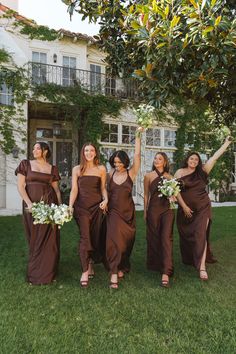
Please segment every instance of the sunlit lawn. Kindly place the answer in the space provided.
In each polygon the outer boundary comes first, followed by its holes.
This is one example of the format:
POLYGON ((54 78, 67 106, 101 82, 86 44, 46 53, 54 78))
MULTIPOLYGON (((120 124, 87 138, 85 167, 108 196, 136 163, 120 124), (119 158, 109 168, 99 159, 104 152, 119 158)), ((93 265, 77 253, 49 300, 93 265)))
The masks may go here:
POLYGON ((219 263, 208 266, 210 282, 200 282, 195 269, 181 265, 178 244, 178 236, 175 232, 174 256, 175 264, 175 272, 170 290, 159 287, 160 279, 159 274, 148 272, 145 267, 145 255, 146 251, 145 230, 141 212, 137 212, 137 237, 132 259, 132 271, 121 283, 118 291, 110 290, 108 286, 108 275, 100 264, 96 268, 96 276, 90 283, 88 289, 81 289, 79 284, 80 268, 77 254, 78 231, 74 222, 67 225, 62 229, 60 274, 57 283, 49 286, 30 286, 25 283, 25 270, 27 259, 27 249, 20 217, 0 217, 0 249, 1 253, 0 292, 0 353, 8 354, 17 353, 82 353, 153 353, 157 354, 168 353, 188 354, 197 353, 232 354, 236 352, 236 274, 235 269, 236 231, 236 208, 232 207, 215 208, 212 233, 212 247, 219 263))

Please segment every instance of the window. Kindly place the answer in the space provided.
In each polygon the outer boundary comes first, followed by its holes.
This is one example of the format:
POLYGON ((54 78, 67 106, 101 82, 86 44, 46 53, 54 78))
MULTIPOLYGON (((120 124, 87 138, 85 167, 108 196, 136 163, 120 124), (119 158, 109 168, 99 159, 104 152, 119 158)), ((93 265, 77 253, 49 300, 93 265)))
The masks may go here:
POLYGON ((175 147, 176 135, 176 131, 170 130, 165 130, 164 133, 164 146, 167 147, 175 147))
POLYGON ((63 86, 71 86, 75 84, 76 82, 76 59, 75 57, 63 56, 63 70, 62 74, 63 76, 62 80, 63 86))
POLYGON ((108 73, 106 68, 106 84, 105 91, 106 95, 115 95, 116 91, 116 79, 109 74, 109 71, 108 73))
POLYGON ((50 162, 58 166, 61 177, 66 177, 71 176, 72 164, 72 129, 62 129, 60 135, 55 135, 53 129, 49 127, 42 128, 44 127, 40 127, 36 129, 36 141, 43 141, 47 142, 50 146, 51 151, 52 155, 51 154, 50 162))
POLYGON ((0 104, 5 105, 10 105, 10 106, 14 104, 14 100, 13 91, 12 87, 7 86, 5 83, 0 85, 0 104))
POLYGON ((104 124, 104 127, 103 132, 101 137, 101 141, 104 142, 114 143, 118 143, 118 125, 116 124, 104 124))
POLYGON ((90 72, 91 70, 90 77, 90 89, 93 91, 100 91, 101 89, 101 66, 96 65, 92 64, 90 64, 90 72))
POLYGON ((146 145, 153 146, 160 146, 161 144, 161 134, 160 129, 147 129, 146 132, 146 145))
POLYGON ((34 84, 41 84, 46 83, 47 69, 47 64, 46 66, 47 60, 47 55, 46 53, 36 52, 33 51, 32 54, 32 63, 33 61, 32 68, 32 80, 34 84))
POLYGON ((136 127, 134 126, 130 126, 122 125, 122 143, 125 144, 134 144, 135 138, 136 127))

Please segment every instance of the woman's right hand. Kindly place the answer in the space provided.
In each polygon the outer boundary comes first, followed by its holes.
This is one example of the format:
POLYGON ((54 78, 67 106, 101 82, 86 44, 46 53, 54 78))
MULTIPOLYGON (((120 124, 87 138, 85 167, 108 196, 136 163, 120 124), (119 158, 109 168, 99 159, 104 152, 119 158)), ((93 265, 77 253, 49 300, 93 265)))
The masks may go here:
POLYGON ((69 212, 69 215, 72 216, 73 216, 74 210, 74 209, 70 204, 68 208, 69 212))
POLYGON ((183 209, 184 213, 187 218, 191 218, 193 213, 193 210, 192 210, 187 206, 186 205, 183 209))
POLYGON ((27 212, 32 213, 32 208, 33 204, 32 203, 28 203, 26 208, 25 209, 27 212))

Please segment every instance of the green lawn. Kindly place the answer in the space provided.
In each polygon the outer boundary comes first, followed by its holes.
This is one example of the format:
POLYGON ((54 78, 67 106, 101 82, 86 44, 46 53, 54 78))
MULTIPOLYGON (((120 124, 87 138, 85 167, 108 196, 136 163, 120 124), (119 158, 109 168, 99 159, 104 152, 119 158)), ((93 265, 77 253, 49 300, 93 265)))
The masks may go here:
POLYGON ((178 244, 178 236, 176 231, 174 249, 175 272, 170 290, 159 287, 160 274, 148 272, 145 267, 145 229, 141 212, 137 212, 137 237, 132 259, 132 271, 121 283, 118 291, 110 290, 108 286, 108 275, 100 264, 96 268, 96 276, 90 283, 88 289, 81 289, 79 283, 80 271, 79 260, 76 254, 78 238, 77 228, 73 221, 62 229, 60 274, 57 283, 49 286, 30 286, 25 283, 25 270, 27 259, 27 249, 22 226, 21 217, 0 217, 0 249, 1 253, 0 292, 0 353, 8 354, 35 353, 51 354, 58 353, 102 353, 122 353, 188 354, 197 353, 232 354, 236 352, 236 282, 235 261, 236 239, 235 235, 236 223, 236 208, 231 207, 213 208, 214 216, 212 234, 212 246, 219 263, 208 266, 210 282, 201 282, 193 268, 181 265, 178 244))

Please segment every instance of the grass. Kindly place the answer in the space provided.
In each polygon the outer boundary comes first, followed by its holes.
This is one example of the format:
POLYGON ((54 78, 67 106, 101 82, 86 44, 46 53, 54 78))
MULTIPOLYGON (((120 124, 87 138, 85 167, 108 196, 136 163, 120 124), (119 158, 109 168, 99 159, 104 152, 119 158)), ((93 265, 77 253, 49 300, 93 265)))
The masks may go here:
POLYGON ((79 285, 80 269, 77 253, 78 233, 76 225, 71 223, 63 227, 61 238, 61 252, 60 273, 57 284, 31 287, 25 283, 25 270, 27 259, 27 249, 20 216, 14 217, 0 217, 1 236, 0 241, 0 353, 9 354, 37 353, 48 354, 65 353, 72 354, 76 353, 119 354, 128 353, 157 354, 172 353, 201 354, 205 353, 224 354, 234 354, 236 346, 236 324, 235 253, 236 245, 235 228, 236 224, 235 215, 236 208, 230 207, 213 209, 214 215, 212 234, 212 244, 218 263, 208 266, 209 282, 201 282, 193 268, 181 265, 178 244, 178 237, 175 230, 174 254, 175 272, 170 290, 159 287, 160 275, 145 270, 145 255, 146 251, 145 230, 141 212, 137 212, 137 237, 132 258, 132 271, 121 283, 118 291, 108 289, 108 275, 100 264, 96 268, 96 276, 90 283, 88 289, 81 289, 79 285))

